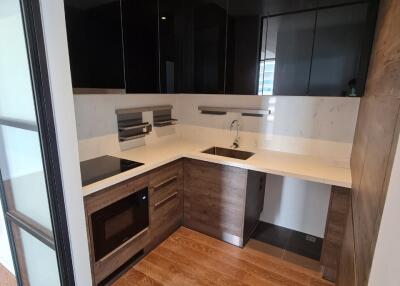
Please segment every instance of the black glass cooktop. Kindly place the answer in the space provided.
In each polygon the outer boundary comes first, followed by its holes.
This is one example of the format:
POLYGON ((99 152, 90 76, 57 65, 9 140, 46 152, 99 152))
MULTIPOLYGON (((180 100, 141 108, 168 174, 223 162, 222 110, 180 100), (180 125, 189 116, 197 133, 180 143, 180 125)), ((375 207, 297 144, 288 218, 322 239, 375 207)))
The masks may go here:
POLYGON ((82 185, 85 186, 90 184, 123 172, 137 167, 143 165, 143 163, 118 158, 110 156, 104 156, 81 162, 80 165, 81 169, 82 185))

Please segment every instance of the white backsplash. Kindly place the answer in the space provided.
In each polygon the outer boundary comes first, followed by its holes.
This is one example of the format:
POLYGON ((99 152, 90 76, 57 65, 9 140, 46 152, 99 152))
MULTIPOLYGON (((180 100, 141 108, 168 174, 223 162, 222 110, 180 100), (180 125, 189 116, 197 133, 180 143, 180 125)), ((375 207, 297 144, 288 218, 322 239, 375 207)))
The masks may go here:
MULTIPOLYGON (((175 105, 176 95, 145 94, 135 95, 129 94, 127 95, 75 95, 74 98, 79 146, 80 160, 86 160, 107 154, 119 152, 121 149, 118 139, 118 134, 117 117, 115 113, 116 109, 161 105, 175 105)), ((139 145, 156 143, 178 135, 174 125, 170 127, 158 128, 154 127, 152 132, 148 135, 141 139, 133 140, 132 146, 139 145)), ((152 112, 143 112, 143 120, 153 123, 152 112)), ((175 111, 173 110, 173 117, 175 111)))
MULTIPOLYGON (((74 97, 81 161, 109 153, 120 151, 117 134, 117 124, 115 109, 145 106, 170 104, 174 106, 172 113, 174 118, 179 119, 179 124, 171 127, 154 128, 150 134, 143 139, 138 139, 135 145, 157 143, 177 136, 187 139, 196 140, 229 147, 232 143, 235 133, 228 130, 232 120, 236 119, 240 121, 240 136, 242 148, 249 147, 316 156, 339 164, 347 164, 350 157, 359 103, 359 98, 331 97, 268 97, 228 95, 190 95, 130 94, 128 95, 78 95, 74 97), (244 117, 236 113, 229 113, 224 116, 201 114, 198 110, 199 105, 268 109, 272 111, 271 115, 262 118, 252 117, 244 117)), ((152 112, 144 112, 143 119, 152 123, 152 112)))

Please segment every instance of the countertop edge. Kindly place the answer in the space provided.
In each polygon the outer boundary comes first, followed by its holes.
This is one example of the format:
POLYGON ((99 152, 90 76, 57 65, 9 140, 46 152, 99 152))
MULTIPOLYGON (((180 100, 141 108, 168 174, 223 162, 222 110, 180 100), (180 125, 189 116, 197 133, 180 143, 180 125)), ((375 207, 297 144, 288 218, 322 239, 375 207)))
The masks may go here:
POLYGON ((348 181, 342 181, 332 180, 316 176, 312 176, 278 170, 271 169, 253 165, 246 162, 237 162, 227 159, 219 157, 211 158, 202 154, 194 154, 185 153, 177 155, 161 160, 154 164, 148 164, 122 173, 89 185, 82 187, 82 192, 84 197, 92 194, 143 174, 174 161, 185 158, 200 160, 212 163, 220 164, 245 169, 262 172, 274 175, 285 176, 322 184, 333 185, 346 188, 351 188, 351 179, 348 181))

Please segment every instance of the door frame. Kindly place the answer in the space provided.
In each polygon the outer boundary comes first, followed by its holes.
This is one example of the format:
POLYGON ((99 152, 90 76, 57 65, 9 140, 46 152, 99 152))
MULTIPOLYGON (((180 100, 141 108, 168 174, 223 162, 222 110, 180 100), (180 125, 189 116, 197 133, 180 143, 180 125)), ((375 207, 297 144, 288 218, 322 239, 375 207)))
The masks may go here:
MULTIPOLYGON (((54 249, 56 253, 61 285, 75 285, 68 230, 64 200, 63 187, 61 176, 58 152, 58 148, 53 113, 51 92, 47 64, 46 53, 43 29, 41 17, 40 0, 14 0, 19 1, 21 9, 21 14, 25 36, 32 86, 34 100, 36 111, 37 128, 42 154, 43 169, 45 176, 46 186, 53 231, 53 236, 51 240, 46 242, 46 236, 40 235, 40 230, 36 231, 33 226, 21 221, 17 221, 13 215, 9 213, 5 191, 0 170, 0 195, 2 202, 5 221, 14 263, 15 271, 18 285, 23 285, 24 275, 27 275, 26 270, 18 265, 18 258, 15 238, 12 228, 12 222, 32 234, 38 233, 35 237, 54 249)), ((31 131, 33 127, 23 122, 13 121, 6 122, 0 118, 0 123, 11 126, 31 131)))

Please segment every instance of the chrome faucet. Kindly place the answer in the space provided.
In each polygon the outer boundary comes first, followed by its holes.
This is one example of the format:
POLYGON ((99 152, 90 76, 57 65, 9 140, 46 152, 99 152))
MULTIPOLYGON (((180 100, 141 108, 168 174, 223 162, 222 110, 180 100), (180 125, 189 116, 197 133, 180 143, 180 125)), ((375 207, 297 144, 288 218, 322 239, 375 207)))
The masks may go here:
POLYGON ((233 120, 230 126, 230 130, 231 132, 234 127, 236 124, 236 134, 235 138, 231 147, 232 148, 236 149, 239 148, 239 141, 240 139, 239 134, 239 130, 240 124, 238 120, 233 120))

